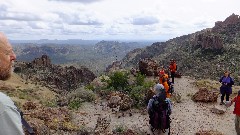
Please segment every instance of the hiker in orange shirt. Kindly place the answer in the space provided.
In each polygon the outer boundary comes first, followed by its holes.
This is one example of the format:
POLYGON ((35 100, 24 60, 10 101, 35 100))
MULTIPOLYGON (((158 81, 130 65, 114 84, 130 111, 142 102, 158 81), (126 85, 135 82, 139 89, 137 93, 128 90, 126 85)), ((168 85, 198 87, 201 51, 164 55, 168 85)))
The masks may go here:
POLYGON ((161 71, 160 69, 159 76, 159 83, 163 85, 166 91, 166 97, 169 98, 170 98, 170 93, 168 92, 169 90, 168 80, 169 80, 168 76, 164 71, 164 69, 162 69, 161 71))
POLYGON ((171 73, 172 82, 174 85, 174 80, 175 74, 177 70, 177 65, 175 60, 171 59, 170 62, 170 64, 169 69, 171 73))

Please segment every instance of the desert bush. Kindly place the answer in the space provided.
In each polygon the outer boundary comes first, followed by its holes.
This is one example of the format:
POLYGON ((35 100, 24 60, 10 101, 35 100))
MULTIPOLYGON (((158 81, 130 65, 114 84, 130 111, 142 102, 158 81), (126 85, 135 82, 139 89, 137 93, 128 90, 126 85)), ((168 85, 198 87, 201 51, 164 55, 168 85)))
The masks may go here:
POLYGON ((45 100, 41 100, 40 103, 41 104, 44 106, 49 107, 57 107, 57 103, 56 99, 47 99, 45 100))
POLYGON ((210 90, 217 89, 219 89, 221 85, 219 82, 211 80, 199 80, 195 82, 194 81, 194 85, 198 87, 199 88, 205 87, 210 90))
POLYGON ((86 90, 84 88, 80 88, 76 90, 71 92, 71 93, 68 94, 68 99, 72 100, 74 99, 78 100, 76 99, 80 99, 84 102, 91 102, 95 100, 96 98, 95 92, 94 94, 92 91, 86 90))
POLYGON ((144 102, 144 98, 146 91, 146 89, 142 86, 135 86, 137 87, 133 87, 130 92, 129 94, 131 98, 132 98, 134 102, 134 106, 136 107, 140 107, 143 106, 144 102))
POLYGON ((76 110, 81 107, 81 106, 83 102, 83 101, 80 100, 82 99, 75 100, 77 99, 70 101, 68 105, 68 108, 71 110, 76 110))
POLYGON ((144 84, 145 76, 145 75, 140 74, 142 73, 138 73, 135 79, 136 85, 138 85, 142 86, 144 84))
POLYGON ((125 126, 121 124, 122 125, 116 125, 114 130, 113 128, 113 133, 122 133, 126 131, 126 127, 125 126))
POLYGON ((94 87, 92 84, 89 84, 85 86, 85 89, 88 90, 94 91, 95 88, 94 87))
POLYGON ((108 87, 112 87, 116 90, 119 90, 117 89, 121 88, 121 90, 126 90, 128 86, 128 74, 124 72, 117 71, 115 72, 111 74, 110 74, 108 82, 107 80, 108 87))

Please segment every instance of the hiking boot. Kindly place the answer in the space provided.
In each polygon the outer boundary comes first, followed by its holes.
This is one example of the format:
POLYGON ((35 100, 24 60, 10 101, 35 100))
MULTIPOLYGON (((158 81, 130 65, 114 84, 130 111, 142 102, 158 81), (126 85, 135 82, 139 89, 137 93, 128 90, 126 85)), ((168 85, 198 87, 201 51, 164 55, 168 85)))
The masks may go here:
POLYGON ((224 102, 220 102, 220 105, 224 105, 224 102))

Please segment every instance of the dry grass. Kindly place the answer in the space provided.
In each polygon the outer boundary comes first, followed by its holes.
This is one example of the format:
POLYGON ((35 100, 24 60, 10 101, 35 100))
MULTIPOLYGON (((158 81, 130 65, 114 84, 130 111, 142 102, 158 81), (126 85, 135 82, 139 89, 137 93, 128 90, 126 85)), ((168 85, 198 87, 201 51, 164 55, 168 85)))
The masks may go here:
POLYGON ((212 80, 208 79, 204 79, 202 80, 198 80, 194 82, 194 85, 199 88, 205 87, 206 88, 209 90, 218 90, 220 88, 221 84, 217 81, 212 80))

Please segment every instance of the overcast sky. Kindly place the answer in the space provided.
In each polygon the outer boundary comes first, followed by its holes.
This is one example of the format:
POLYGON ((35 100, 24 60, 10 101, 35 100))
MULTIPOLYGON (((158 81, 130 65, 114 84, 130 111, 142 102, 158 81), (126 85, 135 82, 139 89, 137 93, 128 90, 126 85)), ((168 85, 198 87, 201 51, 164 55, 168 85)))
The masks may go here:
POLYGON ((222 21, 233 13, 240 15, 240 0, 0 0, 0 31, 4 32, 10 39, 22 39, 26 40, 31 39, 76 39, 123 40, 164 40, 190 33, 207 28, 213 27, 216 21, 222 21))

